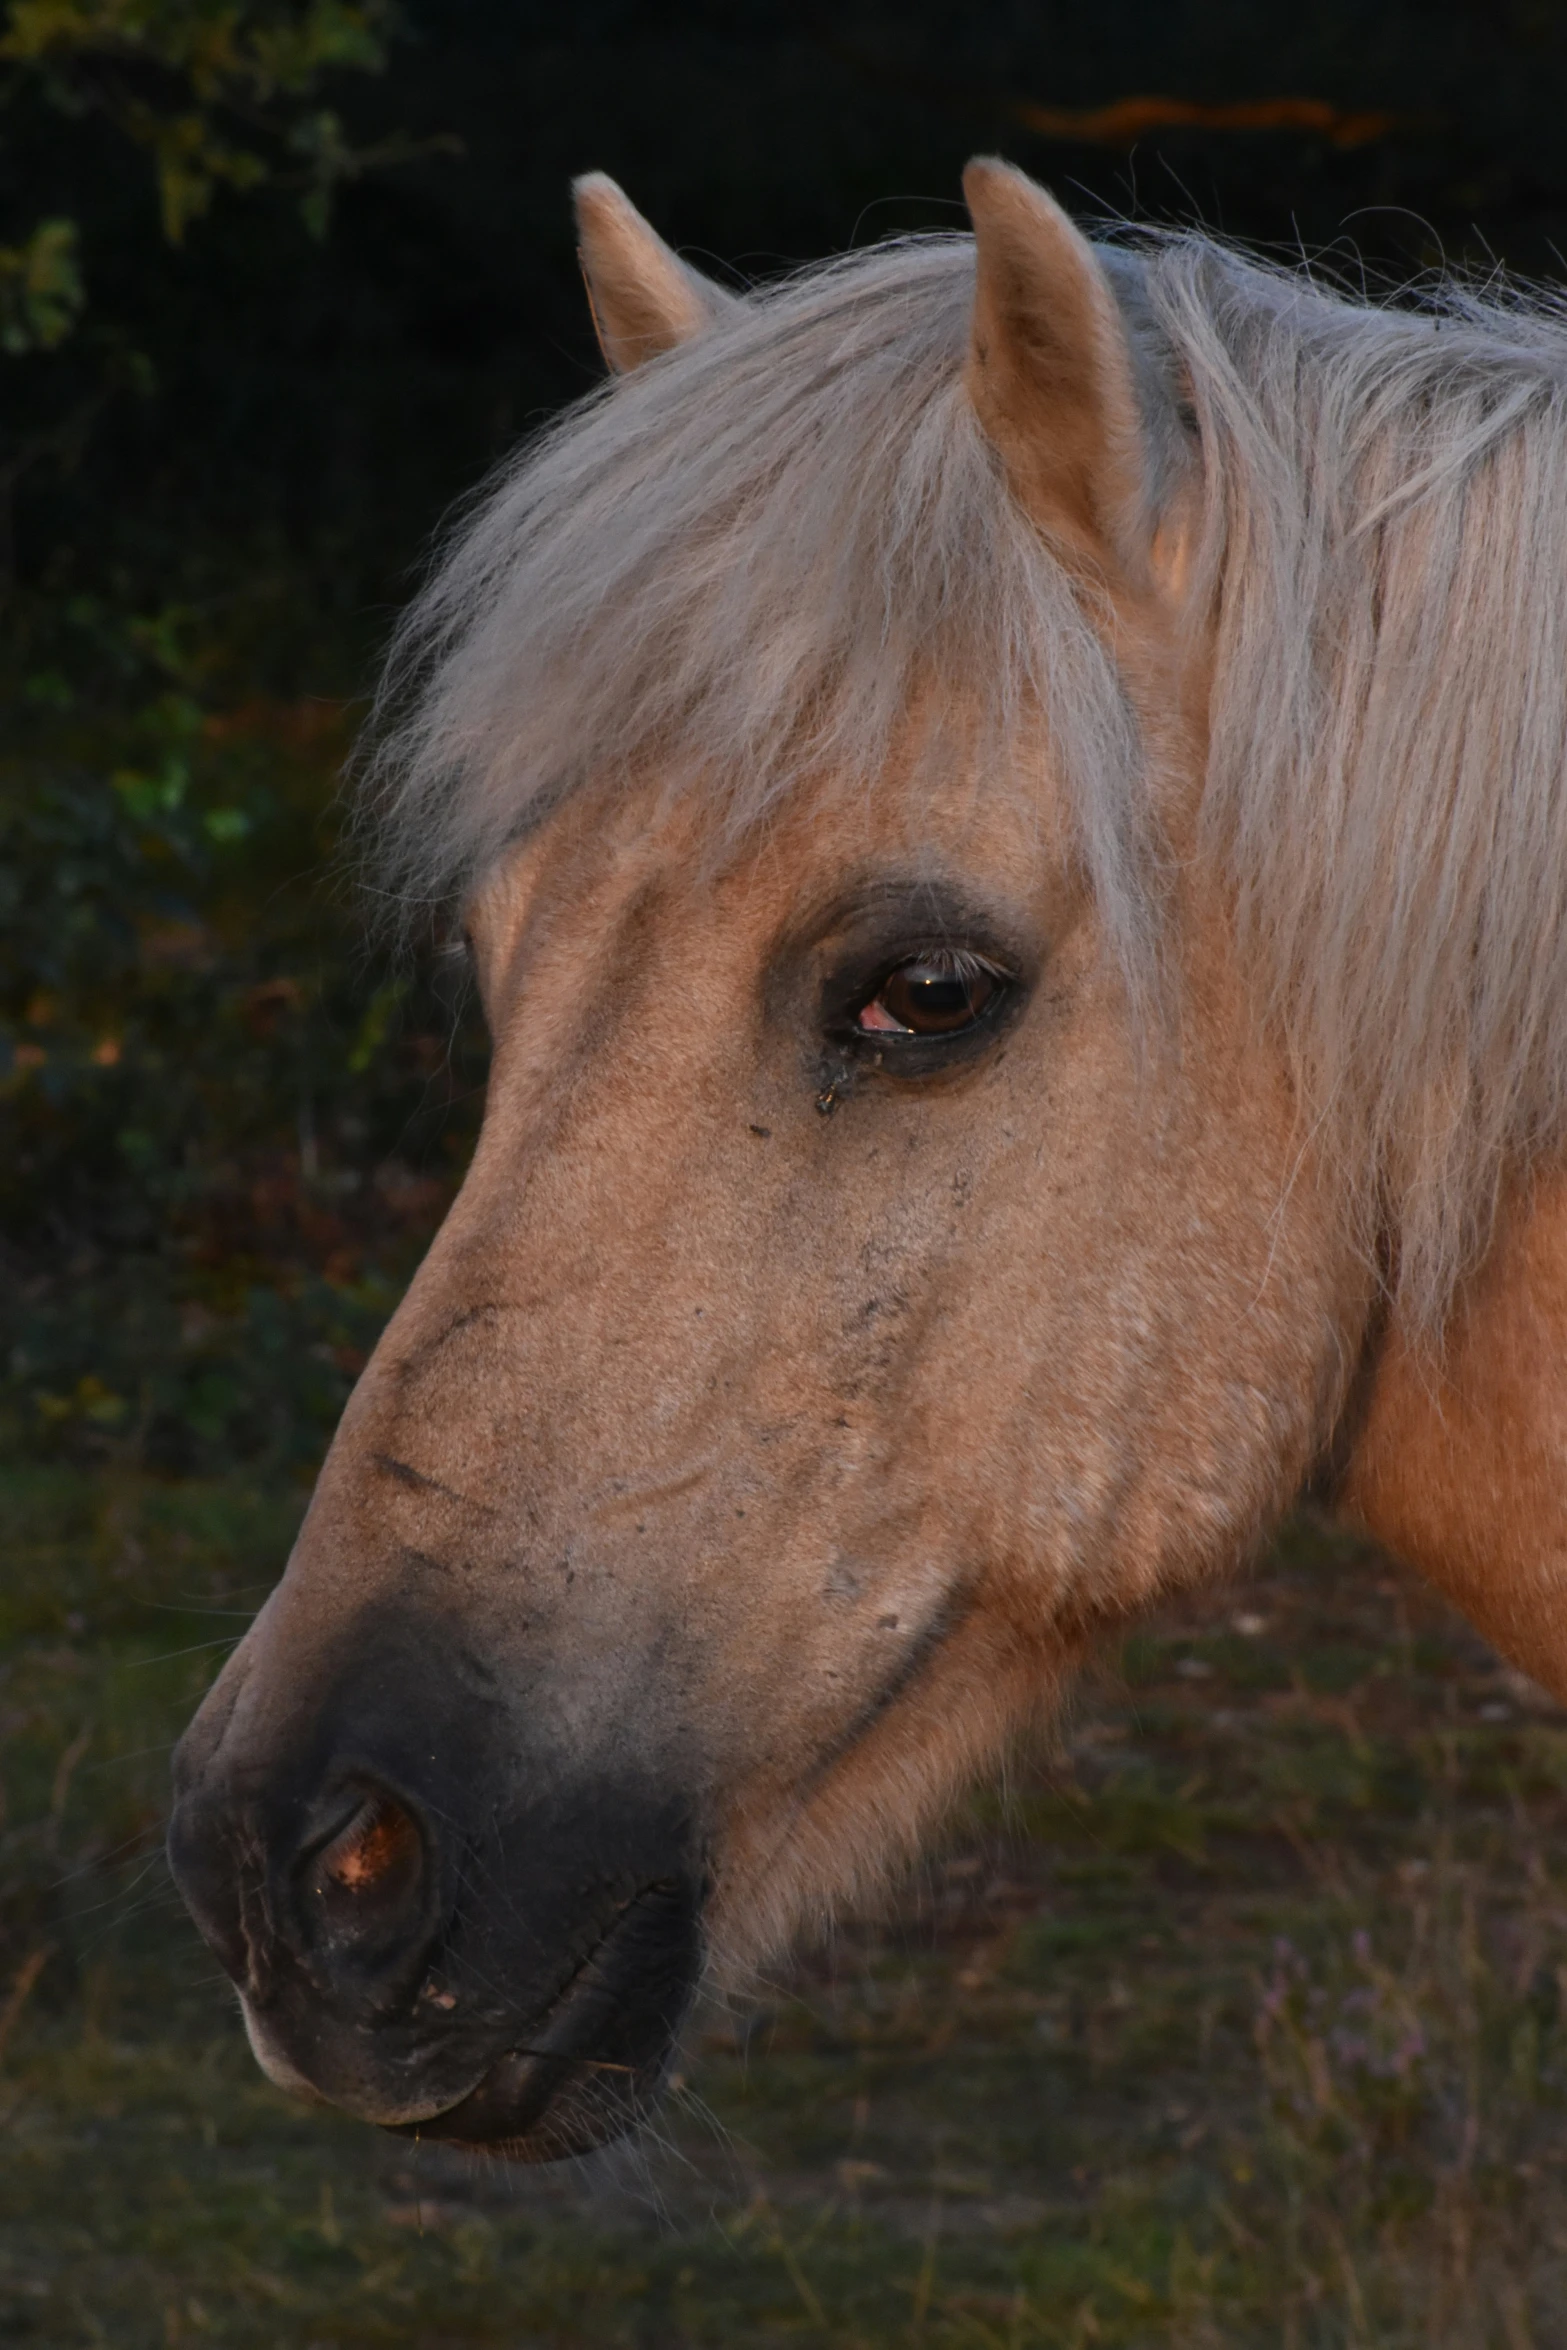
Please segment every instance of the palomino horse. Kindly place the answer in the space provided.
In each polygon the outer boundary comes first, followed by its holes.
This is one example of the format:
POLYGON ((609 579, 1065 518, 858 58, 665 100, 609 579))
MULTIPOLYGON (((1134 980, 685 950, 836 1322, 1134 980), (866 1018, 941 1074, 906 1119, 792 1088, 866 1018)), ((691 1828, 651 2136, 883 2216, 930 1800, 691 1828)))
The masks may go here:
POLYGON ((733 1974, 866 1888, 1107 1627, 1242 1560, 1312 1477, 1457 1599, 1521 1666, 1567 1695, 1567 1196, 1553 1170, 1567 1139, 1567 335, 1553 313, 1446 298, 1415 312, 1362 308, 1188 237, 1097 250, 1020 174, 978 162, 965 183, 975 235, 889 244, 741 299, 691 273, 602 177, 578 187, 584 270, 612 382, 542 436, 470 519, 406 628, 372 802, 390 888, 461 908, 495 1047, 487 1115, 467 1182, 349 1403, 288 1570, 179 1749, 172 1864, 272 2076, 387 2125, 544 2159, 610 2138, 646 2106, 704 1970, 733 1974))

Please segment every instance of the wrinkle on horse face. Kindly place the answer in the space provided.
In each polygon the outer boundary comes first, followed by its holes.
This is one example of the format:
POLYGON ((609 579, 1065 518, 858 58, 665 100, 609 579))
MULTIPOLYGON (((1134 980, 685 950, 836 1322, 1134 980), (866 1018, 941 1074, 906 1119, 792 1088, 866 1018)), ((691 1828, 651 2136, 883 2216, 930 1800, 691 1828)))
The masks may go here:
POLYGON ((503 1310, 499 1303, 487 1302, 476 1305, 466 1305, 454 1313, 447 1325, 430 1336, 419 1351, 406 1358, 401 1367, 404 1378, 416 1376, 441 1349, 453 1343, 476 1327, 481 1327, 497 1319, 503 1310))
MULTIPOLYGON (((960 1589, 942 1598, 924 1622, 905 1637, 903 1650, 884 1681, 826 1749, 816 1759, 798 1791, 806 1798, 914 1686, 949 1638, 958 1631, 974 1602, 960 1589)), ((902 1621, 896 1613, 877 1616, 877 1631, 902 1632, 902 1621)))
POLYGON ((385 1453, 371 1455, 373 1467, 404 1485, 419 1490, 432 1492, 459 1503, 466 1508, 479 1510, 489 1515, 488 1505, 478 1502, 436 1479, 385 1453))

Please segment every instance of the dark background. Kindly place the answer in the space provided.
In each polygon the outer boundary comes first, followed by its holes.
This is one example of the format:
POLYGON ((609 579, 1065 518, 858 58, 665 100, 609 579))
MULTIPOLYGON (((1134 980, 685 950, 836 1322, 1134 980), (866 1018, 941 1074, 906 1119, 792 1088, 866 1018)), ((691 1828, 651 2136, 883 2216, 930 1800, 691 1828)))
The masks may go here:
POLYGON ((341 857, 338 782, 385 634, 445 513, 525 431, 599 374, 572 250, 566 183, 580 169, 609 169, 682 251, 745 280, 893 232, 961 225, 959 170, 975 150, 1001 151, 1042 178, 1083 215, 1200 223, 1385 291, 1446 267, 1556 279, 1567 234, 1567 8, 1546 0, 1278 7, 1114 0, 1103 6, 927 4, 890 10, 413 0, 381 73, 327 77, 351 141, 431 140, 434 150, 341 187, 327 234, 312 237, 284 189, 220 195, 177 246, 163 235, 148 154, 96 112, 24 78, 0 111, 0 209, 19 225, 57 212, 78 222, 88 306, 65 342, 4 361, 0 485, 9 508, 0 759, 0 1300, 4 1442, 187 1469, 243 1457, 309 1464, 461 1165, 475 1115, 484 1051, 433 961, 378 965, 341 857), (1305 97, 1374 121, 1355 130, 1153 128, 1129 142, 1040 135, 1027 108, 1094 109, 1143 93, 1205 105, 1305 97))
POLYGON ((70 209, 83 219, 95 313, 148 351, 162 387, 156 400, 125 404, 67 498, 39 498, 21 536, 24 571, 68 555, 77 577, 98 579, 107 550, 166 586, 255 546, 311 566, 312 586, 368 641, 364 603, 401 596, 403 575, 443 508, 537 417, 591 384, 598 372, 573 258, 566 183, 583 168, 610 170, 679 248, 748 279, 893 232, 963 225, 957 177, 972 152, 1003 152, 1085 212, 1188 222, 1397 280, 1445 262, 1552 277, 1567 230, 1567 11, 1547 0, 1267 7, 1124 0, 1102 5, 918 5, 876 13, 762 5, 534 7, 525 0, 426 0, 411 7, 384 77, 340 80, 333 97, 358 136, 455 132, 464 152, 375 175, 341 197, 332 235, 313 246, 286 205, 224 201, 176 253, 159 240, 152 183, 139 157, 42 109, 5 155, 11 208, 70 209), (1085 110, 1144 91, 1213 103, 1294 95, 1394 118, 1387 133, 1347 147, 1301 132, 1151 131, 1132 148, 1038 137, 1017 116, 1030 101, 1085 110))

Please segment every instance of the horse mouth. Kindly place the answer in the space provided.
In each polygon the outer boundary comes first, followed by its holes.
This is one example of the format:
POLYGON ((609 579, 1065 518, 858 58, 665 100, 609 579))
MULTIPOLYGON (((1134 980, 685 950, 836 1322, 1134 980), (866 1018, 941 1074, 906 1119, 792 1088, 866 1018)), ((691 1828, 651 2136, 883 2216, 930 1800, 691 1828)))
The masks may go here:
POLYGON ((646 1886, 626 1904, 525 2039, 499 2053, 464 2097, 428 2119, 388 2125, 396 2134, 469 2148, 522 2163, 552 2161, 589 2152, 625 2134, 644 2116, 664 2081, 679 2028, 694 1991, 699 1965, 699 1895, 689 1882, 668 1879, 646 1886))

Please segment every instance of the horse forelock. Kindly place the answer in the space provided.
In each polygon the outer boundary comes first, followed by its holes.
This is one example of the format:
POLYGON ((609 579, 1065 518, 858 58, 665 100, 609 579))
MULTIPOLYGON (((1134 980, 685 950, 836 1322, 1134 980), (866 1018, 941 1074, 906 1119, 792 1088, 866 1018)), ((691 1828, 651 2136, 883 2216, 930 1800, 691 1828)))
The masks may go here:
MULTIPOLYGON (((1567 327, 1549 302, 1481 300, 1450 288, 1415 309, 1373 308, 1184 235, 1105 255, 1132 339, 1147 426, 1152 511, 1201 442, 1204 522, 1191 608, 1215 617, 1209 768, 1201 784, 1199 851, 1225 878, 1258 1000, 1292 1057, 1311 1140, 1336 1160, 1369 1250, 1392 1227, 1402 1302, 1432 1324, 1488 1232, 1499 1189, 1567 1125, 1567 603, 1560 577, 1567 508, 1567 327)), ((754 293, 706 333, 581 402, 521 453, 464 521, 395 640, 366 798, 389 899, 456 904, 511 841, 584 782, 656 774, 667 791, 706 794, 722 838, 756 827, 806 778, 875 776, 919 697, 932 788, 961 761, 1026 792, 1050 760, 1113 948, 1141 990, 1157 958, 1161 862, 1147 734, 1076 581, 1016 504, 961 388, 972 296, 971 240, 949 236, 880 246, 754 293)))
POLYGON ((917 696, 926 715, 922 771, 935 788, 958 766, 1016 764, 1036 778, 1046 756, 1074 788, 1082 851, 1121 954, 1134 965, 1149 945, 1149 843, 1139 730, 1118 672, 1062 569, 1013 500, 961 387, 974 273, 970 240, 938 237, 877 248, 754 294, 713 330, 590 396, 528 447, 479 504, 400 630, 389 665, 388 727, 371 771, 369 796, 383 878, 392 900, 456 901, 503 848, 583 781, 656 773, 667 791, 703 793, 725 838, 749 832, 806 778, 870 779, 883 769, 917 696))

